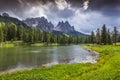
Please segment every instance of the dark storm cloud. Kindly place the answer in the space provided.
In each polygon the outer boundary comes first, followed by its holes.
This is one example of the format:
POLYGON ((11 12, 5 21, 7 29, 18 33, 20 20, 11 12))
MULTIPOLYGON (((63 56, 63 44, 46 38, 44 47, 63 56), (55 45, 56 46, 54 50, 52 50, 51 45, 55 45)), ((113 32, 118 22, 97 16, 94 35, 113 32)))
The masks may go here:
POLYGON ((90 8, 95 9, 109 8, 115 8, 120 7, 120 0, 89 0, 90 2, 89 6, 90 4, 90 8))
POLYGON ((49 2, 55 3, 55 0, 0 0, 0 10, 10 10, 17 9, 21 9, 21 5, 25 7, 29 7, 25 4, 29 3, 31 7, 32 6, 37 5, 39 2, 39 4, 43 4, 43 5, 48 3, 49 2), (21 4, 21 2, 22 2, 22 3, 21 4))
POLYGON ((77 7, 82 7, 84 2, 84 1, 88 1, 86 0, 65 0, 70 4, 72 5, 70 6, 77 7))
POLYGON ((0 10, 12 9, 16 7, 18 8, 19 4, 20 3, 16 0, 0 0, 0 10))
POLYGON ((120 15, 120 0, 89 0, 89 9, 101 12, 102 13, 105 15, 110 16, 116 16, 120 15))
MULTIPOLYGON (((10 8, 18 8, 20 5, 20 1, 26 2, 31 4, 35 4, 39 3, 43 4, 47 4, 48 2, 55 3, 56 0, 0 0, 0 10, 2 8, 6 9, 5 8, 9 9, 10 8)), ((88 0, 89 2, 89 7, 92 9, 98 9, 99 10, 103 8, 116 8, 120 7, 120 0, 88 0)), ((78 8, 83 6, 84 1, 88 1, 86 0, 64 0, 68 3, 72 5, 70 6, 78 7, 78 8)))
MULTIPOLYGON (((21 4, 20 5, 20 1, 22 1, 24 5, 25 1, 26 2, 32 5, 36 5, 36 4, 40 3, 44 5, 48 3, 49 2, 54 3, 54 5, 56 0, 0 0, 0 9, 10 9, 19 8, 21 4)), ((87 0, 64 0, 68 3, 70 3, 72 6, 79 7, 77 6, 81 7, 82 3, 87 0)), ((58 1, 59 1, 60 0, 58 0, 58 1)))
MULTIPOLYGON (((116 16, 120 15, 120 0, 64 0, 69 4, 70 4, 72 8, 76 8, 78 9, 83 7, 84 5, 82 4, 86 1, 89 1, 88 10, 88 11, 90 10, 94 11, 98 11, 105 15, 110 16, 116 16)), ((56 4, 57 6, 56 1, 60 1, 58 0, 0 0, 0 12, 10 10, 8 11, 13 11, 15 13, 20 14, 26 10, 26 9, 30 9, 32 7, 30 6, 43 5, 47 5, 48 3, 52 3, 54 7, 58 8, 56 6, 56 4)), ((61 16, 66 17, 67 17, 67 15, 65 14, 64 16, 64 13, 65 13, 69 13, 71 11, 67 9, 63 11, 60 11, 63 12, 63 14, 61 13, 59 12, 60 14, 57 15, 60 16, 60 15, 61 14, 61 16)), ((73 15, 73 13, 72 11, 70 15, 68 14, 68 16, 68 17, 73 15)))

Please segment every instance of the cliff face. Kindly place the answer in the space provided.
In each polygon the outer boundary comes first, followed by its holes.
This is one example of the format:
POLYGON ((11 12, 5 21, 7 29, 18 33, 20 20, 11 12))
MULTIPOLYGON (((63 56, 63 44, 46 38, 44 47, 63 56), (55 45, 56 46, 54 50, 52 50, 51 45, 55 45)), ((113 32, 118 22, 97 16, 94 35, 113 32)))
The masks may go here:
POLYGON ((23 21, 25 23, 29 26, 36 27, 34 28, 41 29, 42 31, 51 32, 53 30, 54 26, 51 22, 47 22, 49 21, 43 17, 39 18, 29 18, 23 21))
POLYGON ((65 22, 61 21, 63 22, 59 22, 58 24, 54 29, 54 30, 62 32, 67 33, 75 31, 74 27, 70 25, 68 21, 65 22))

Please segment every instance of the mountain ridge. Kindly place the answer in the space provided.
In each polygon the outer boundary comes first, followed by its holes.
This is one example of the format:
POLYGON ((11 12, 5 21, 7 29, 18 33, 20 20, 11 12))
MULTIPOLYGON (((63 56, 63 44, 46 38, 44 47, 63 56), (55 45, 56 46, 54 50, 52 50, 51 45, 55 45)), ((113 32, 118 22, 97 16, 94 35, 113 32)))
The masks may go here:
POLYGON ((0 22, 11 23, 13 23, 17 25, 18 26, 22 25, 26 28, 30 27, 34 27, 34 28, 42 30, 44 32, 49 32, 56 35, 60 35, 65 34, 75 36, 88 36, 86 34, 79 32, 74 29, 74 26, 71 26, 69 22, 68 21, 62 22, 64 21, 58 22, 58 23, 56 27, 52 24, 53 23, 47 20, 47 19, 43 17, 31 18, 27 18, 26 20, 22 20, 22 21, 16 18, 9 16, 10 15, 6 13, 2 13, 4 14, 0 15, 0 22))
POLYGON ((22 21, 28 25, 28 26, 32 26, 38 29, 42 29, 40 30, 47 32, 51 32, 51 33, 59 35, 60 34, 61 35, 62 34, 66 34, 74 36, 86 36, 86 34, 79 32, 75 30, 74 26, 71 26, 69 22, 68 21, 62 22, 64 21, 58 22, 58 23, 56 27, 51 23, 53 22, 49 22, 46 18, 42 17, 38 17, 34 18, 28 18, 25 20, 22 21))
POLYGON ((35 18, 28 18, 25 20, 22 21, 29 26, 36 27, 34 28, 41 29, 43 31, 47 32, 51 32, 54 27, 54 25, 45 18, 43 17, 39 17, 35 18))
POLYGON ((0 22, 11 23, 13 23, 17 25, 17 26, 21 26, 22 25, 26 28, 30 27, 25 24, 25 23, 18 19, 10 16, 8 15, 10 14, 4 13, 1 15, 0 16, 0 22))
POLYGON ((66 33, 73 31, 75 31, 74 26, 71 26, 68 21, 62 22, 64 21, 58 23, 58 24, 54 29, 54 30, 66 33))

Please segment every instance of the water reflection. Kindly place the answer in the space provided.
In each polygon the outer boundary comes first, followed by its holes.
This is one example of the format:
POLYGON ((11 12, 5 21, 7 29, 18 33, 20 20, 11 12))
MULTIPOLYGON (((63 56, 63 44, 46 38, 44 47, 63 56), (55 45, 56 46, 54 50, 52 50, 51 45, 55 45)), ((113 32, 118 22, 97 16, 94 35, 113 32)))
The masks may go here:
POLYGON ((0 71, 3 71, 12 69, 21 68, 25 68, 38 67, 42 65, 43 66, 55 64, 64 63, 72 63, 89 62, 95 62, 97 58, 98 55, 91 55, 93 54, 85 50, 78 45, 72 45, 70 46, 61 46, 45 47, 29 47, 13 48, 1 48, 0 51, 0 71))

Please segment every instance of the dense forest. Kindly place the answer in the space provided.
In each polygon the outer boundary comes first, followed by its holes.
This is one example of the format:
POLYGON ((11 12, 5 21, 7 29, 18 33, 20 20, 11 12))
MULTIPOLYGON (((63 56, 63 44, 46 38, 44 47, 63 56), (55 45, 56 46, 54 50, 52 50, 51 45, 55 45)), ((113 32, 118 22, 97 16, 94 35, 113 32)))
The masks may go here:
POLYGON ((48 43, 46 44, 50 43, 54 43, 65 44, 69 44, 76 43, 74 44, 82 43, 86 43, 90 42, 88 38, 89 38, 88 36, 84 37, 85 36, 71 36, 66 34, 60 35, 56 35, 49 32, 44 32, 39 29, 33 28, 35 27, 30 27, 26 28, 22 25, 18 26, 17 25, 13 23, 9 23, 1 22, 0 25, 0 44, 1 42, 12 41, 24 41, 22 42, 31 44, 36 43, 48 43))
POLYGON ((118 31, 116 27, 114 27, 114 29, 111 33, 110 30, 106 28, 106 25, 103 25, 102 29, 100 31, 99 27, 96 31, 92 31, 91 34, 92 35, 86 36, 71 36, 66 34, 60 35, 56 35, 49 32, 44 32, 39 29, 37 29, 33 27, 24 28, 24 26, 22 25, 18 26, 13 23, 9 23, 1 22, 0 25, 0 44, 1 42, 12 41, 24 41, 22 42, 31 44, 36 43, 45 43, 47 44, 52 43, 67 44, 71 44, 75 43, 73 44, 86 43, 91 43, 96 44, 94 43, 101 44, 105 44, 103 45, 115 43, 116 45, 116 42, 120 41, 120 37, 118 33, 118 31))

